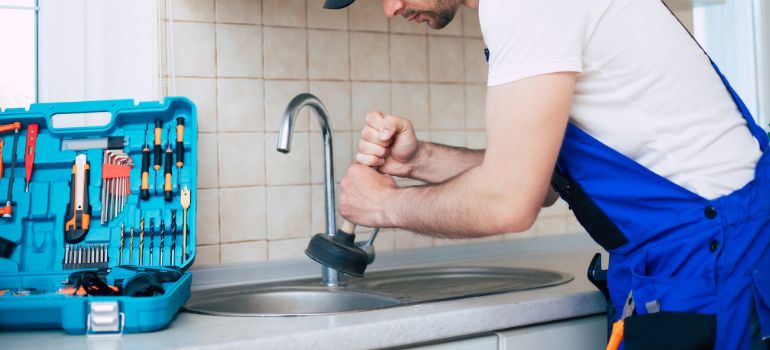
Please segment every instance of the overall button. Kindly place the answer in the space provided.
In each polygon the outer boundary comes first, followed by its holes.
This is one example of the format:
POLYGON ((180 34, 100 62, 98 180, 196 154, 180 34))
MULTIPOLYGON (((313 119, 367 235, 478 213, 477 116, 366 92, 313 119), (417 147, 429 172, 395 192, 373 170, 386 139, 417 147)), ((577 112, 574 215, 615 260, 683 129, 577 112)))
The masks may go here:
POLYGON ((710 244, 709 248, 712 253, 716 251, 719 247, 719 241, 717 240, 712 240, 710 244))
POLYGON ((710 205, 706 207, 704 211, 705 216, 709 219, 714 219, 717 215, 717 211, 715 207, 711 205, 710 205))

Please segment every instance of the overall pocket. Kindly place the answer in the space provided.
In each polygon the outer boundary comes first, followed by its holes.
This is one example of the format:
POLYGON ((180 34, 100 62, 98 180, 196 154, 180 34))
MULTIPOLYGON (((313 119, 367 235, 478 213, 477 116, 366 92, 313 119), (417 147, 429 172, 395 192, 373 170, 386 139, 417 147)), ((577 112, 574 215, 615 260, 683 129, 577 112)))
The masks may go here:
POLYGON ((713 349, 716 335, 716 288, 713 280, 695 277, 657 275, 648 273, 648 265, 649 253, 645 253, 641 261, 632 268, 631 286, 633 293, 637 314, 626 318, 625 323, 624 350, 649 349, 676 349, 680 350, 713 349), (648 313, 645 304, 656 301, 660 305, 660 312, 648 313))
POLYGON ((760 325, 762 339, 767 345, 770 341, 770 267, 765 267, 754 270, 752 273, 753 285, 753 295, 754 305, 760 325))

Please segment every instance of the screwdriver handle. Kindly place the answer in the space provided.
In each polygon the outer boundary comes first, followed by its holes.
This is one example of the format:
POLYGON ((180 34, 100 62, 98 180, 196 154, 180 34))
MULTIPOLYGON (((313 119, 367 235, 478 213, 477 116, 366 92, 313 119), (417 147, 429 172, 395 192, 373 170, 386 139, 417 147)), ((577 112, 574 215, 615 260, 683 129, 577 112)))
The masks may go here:
POLYGON ((177 133, 176 154, 176 167, 181 168, 184 164, 184 129, 185 127, 184 122, 184 118, 178 116, 177 120, 176 133, 177 133))
POLYGON ((27 186, 27 190, 30 181, 33 170, 36 150, 36 142, 39 130, 39 124, 29 124, 27 128, 27 132, 25 156, 25 178, 27 186))
POLYGON ((169 147, 166 151, 166 155, 164 167, 164 201, 171 201, 173 196, 172 183, 173 154, 173 152, 170 147, 170 142, 169 147))
POLYGON ((154 170, 159 171, 161 167, 162 152, 163 153, 161 145, 162 140, 162 120, 159 119, 155 121, 154 136, 154 170))
POLYGON ((141 185, 140 198, 143 200, 148 200, 150 195, 149 192, 149 173, 150 155, 150 151, 149 146, 145 145, 142 151, 141 179, 141 185))

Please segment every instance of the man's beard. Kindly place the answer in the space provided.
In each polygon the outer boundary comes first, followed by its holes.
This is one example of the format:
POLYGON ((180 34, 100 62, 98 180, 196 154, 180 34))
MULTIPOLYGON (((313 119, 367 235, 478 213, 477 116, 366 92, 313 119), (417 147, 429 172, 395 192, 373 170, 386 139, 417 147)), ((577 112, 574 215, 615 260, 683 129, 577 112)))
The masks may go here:
MULTIPOLYGON (((429 26, 434 29, 441 29, 448 25, 453 19, 459 8, 460 2, 456 0, 433 0, 433 8, 430 10, 418 11, 422 16, 427 17, 429 26)), ((403 17, 410 18, 415 12, 406 12, 403 17)))

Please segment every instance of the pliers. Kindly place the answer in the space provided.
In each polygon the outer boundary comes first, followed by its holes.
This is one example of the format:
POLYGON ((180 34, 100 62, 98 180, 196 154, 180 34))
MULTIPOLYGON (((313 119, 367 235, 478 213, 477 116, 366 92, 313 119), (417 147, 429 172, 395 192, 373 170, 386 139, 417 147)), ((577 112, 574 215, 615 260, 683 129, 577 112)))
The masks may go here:
POLYGON ((614 323, 613 322, 612 331, 606 350, 617 350, 623 340, 624 332, 624 320, 628 317, 633 315, 635 310, 635 305, 633 296, 631 291, 630 291, 625 303, 622 314, 620 319, 614 323))

